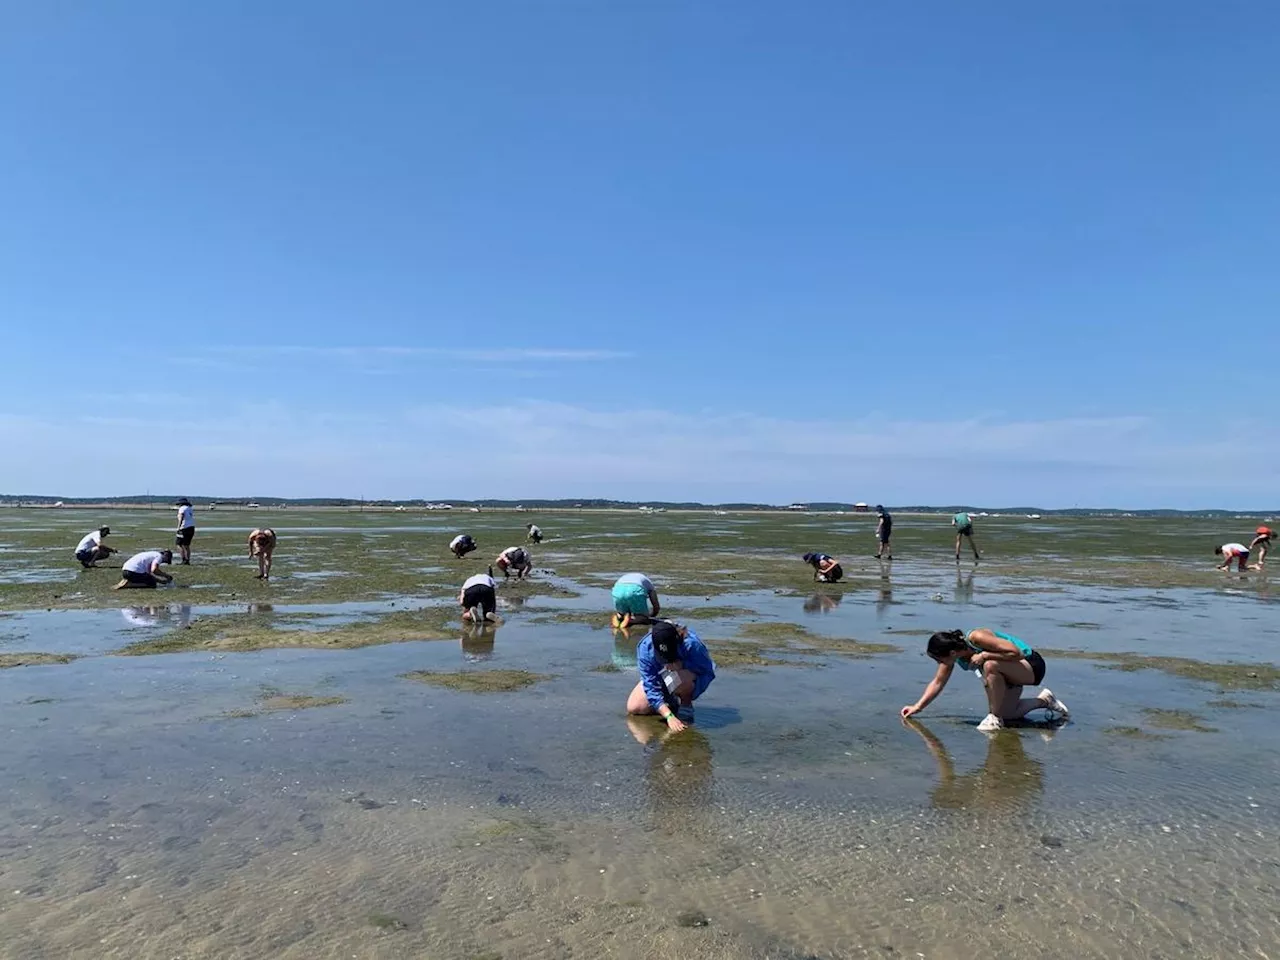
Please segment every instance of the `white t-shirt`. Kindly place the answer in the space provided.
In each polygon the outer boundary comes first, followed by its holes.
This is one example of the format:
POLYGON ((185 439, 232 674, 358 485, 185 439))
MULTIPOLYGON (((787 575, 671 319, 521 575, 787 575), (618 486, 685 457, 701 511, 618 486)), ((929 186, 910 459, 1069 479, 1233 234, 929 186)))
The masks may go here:
POLYGON ((1226 557, 1234 557, 1242 555, 1247 555, 1249 552, 1248 548, 1239 543, 1227 543, 1222 548, 1222 554, 1226 557))
POLYGON ((528 556, 527 552, 521 547, 509 547, 502 552, 501 556, 506 559, 509 564, 523 566, 528 556))
POLYGON ((494 579, 486 574, 477 574, 467 579, 462 586, 464 591, 472 587, 479 586, 497 587, 494 579))
POLYGON ((468 535, 458 535, 450 541, 449 548, 452 550, 456 550, 462 543, 468 539, 468 535))
POLYGON ((533 525, 528 529, 529 536, 541 536, 542 532, 538 526, 533 525))
POLYGON ((137 573, 150 573, 153 565, 162 560, 162 553, 157 550, 140 552, 129 558, 123 565, 124 570, 137 573))
POLYGON ((630 573, 622 576, 618 579, 617 584, 638 584, 648 593, 654 592, 654 588, 652 582, 644 575, 640 573, 630 573))
POLYGON ((179 529, 184 529, 196 526, 195 525, 193 510, 192 506, 184 505, 179 508, 178 514, 179 516, 179 521, 178 525, 179 529))
POLYGON ((101 534, 96 530, 83 537, 74 552, 78 553, 88 550, 96 549, 101 543, 101 534))

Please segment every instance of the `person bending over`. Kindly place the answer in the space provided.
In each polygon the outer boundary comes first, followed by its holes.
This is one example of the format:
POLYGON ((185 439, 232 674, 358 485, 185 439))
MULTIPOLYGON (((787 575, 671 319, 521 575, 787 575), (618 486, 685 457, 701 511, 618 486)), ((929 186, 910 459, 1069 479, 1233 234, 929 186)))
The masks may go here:
POLYGON ((1224 562, 1217 567, 1217 569, 1228 570, 1233 562, 1237 563, 1238 572, 1244 572, 1247 568, 1250 552, 1248 547, 1238 543, 1229 543, 1215 548, 1215 555, 1224 557, 1224 562))
POLYGON ((159 568, 162 564, 172 564, 173 554, 168 549, 146 551, 133 555, 122 566, 122 578, 113 589, 147 588, 154 589, 161 583, 172 583, 173 577, 159 568))
POLYGON ((492 567, 486 573, 478 574, 469 578, 464 582, 458 598, 463 611, 462 619, 479 625, 492 620, 496 620, 496 583, 492 574, 492 567))
POLYGON ((532 571, 532 563, 530 554, 522 547, 513 546, 506 549, 496 558, 496 564, 502 571, 506 580, 513 571, 518 579, 522 579, 532 571))
POLYGON ((478 549, 478 545, 470 535, 466 534, 462 534, 454 537, 449 544, 449 548, 456 558, 460 559, 464 557, 469 553, 478 549))
POLYGON ((1265 561, 1270 545, 1276 538, 1276 532, 1267 526, 1259 526, 1256 531, 1256 536, 1251 542, 1248 549, 1251 554, 1254 549, 1258 549, 1258 561, 1254 569, 1262 570, 1265 566, 1265 561))
POLYGON ((657 618, 660 612, 660 602, 654 586, 648 577, 640 573, 628 573, 619 578, 615 583, 611 593, 615 612, 612 621, 614 628, 625 629, 634 624, 646 624, 657 618))
POLYGON ((684 730, 686 723, 693 722, 693 702, 702 695, 715 677, 715 667, 706 647, 691 629, 668 621, 658 621, 637 646, 636 655, 640 681, 632 690, 627 701, 627 713, 634 716, 655 714, 662 718, 673 733, 684 730))
POLYGON ((980 560, 980 555, 973 536, 973 524, 971 514, 962 511, 954 515, 952 523, 956 530, 955 551, 955 560, 959 562, 962 541, 967 538, 975 560, 980 560))
POLYGON ((109 527, 105 526, 86 535, 77 545, 74 556, 85 568, 92 568, 96 566, 97 561, 105 559, 117 551, 113 548, 107 546, 102 542, 111 532, 109 527))
POLYGON ((536 524, 530 523, 526 525, 527 533, 527 540, 535 544, 540 544, 543 539, 543 533, 536 524))
POLYGON ((257 578, 264 580, 269 579, 274 551, 277 541, 277 536, 272 528, 256 528, 248 535, 248 546, 250 558, 257 558, 259 571, 257 578))
POLYGON ((814 568, 814 581, 828 583, 838 583, 843 577, 843 571, 839 561, 823 553, 807 553, 803 556, 803 560, 814 568))
POLYGON ((1049 720, 1068 718, 1069 712, 1065 705, 1046 687, 1035 698, 1025 699, 1021 696, 1025 685, 1041 685, 1046 669, 1044 659, 1023 641, 1009 634, 980 627, 968 633, 958 630, 934 633, 928 641, 927 653, 937 664, 936 673, 916 703, 901 708, 900 715, 904 720, 920 712, 938 697, 946 686, 956 666, 975 673, 984 682, 990 712, 977 728, 983 731, 1000 730, 1006 720, 1016 720, 1037 709, 1047 710, 1049 720))

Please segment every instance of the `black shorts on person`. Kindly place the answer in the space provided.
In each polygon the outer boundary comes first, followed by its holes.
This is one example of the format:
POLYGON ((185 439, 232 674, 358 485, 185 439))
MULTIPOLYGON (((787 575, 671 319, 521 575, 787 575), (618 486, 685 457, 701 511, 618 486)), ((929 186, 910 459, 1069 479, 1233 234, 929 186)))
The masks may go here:
POLYGON ((843 570, 841 565, 838 564, 833 567, 825 574, 823 574, 824 582, 833 583, 839 582, 843 576, 843 570))
POLYGON ((478 584, 466 589, 463 594, 462 607, 466 610, 476 606, 480 606, 484 614, 492 614, 496 612, 496 593, 493 587, 483 584, 478 584))
POLYGON ((179 530, 175 537, 175 544, 179 546, 185 547, 190 545, 195 535, 195 527, 187 527, 179 530))
POLYGON ((97 553, 96 549, 86 549, 75 554, 75 558, 86 568, 96 562, 97 557, 97 553))
POLYGON ((158 585, 158 580, 154 575, 148 572, 144 572, 140 573, 135 571, 125 570, 121 572, 124 580, 131 585, 149 588, 156 588, 158 585))
POLYGON ((958 536, 966 536, 971 537, 973 532, 972 524, 968 524, 958 530, 958 536))
POLYGON ((1033 671, 1033 680, 1032 685, 1037 686, 1041 685, 1046 671, 1046 665, 1044 660, 1038 652, 1034 651, 1024 658, 1031 667, 1033 671))

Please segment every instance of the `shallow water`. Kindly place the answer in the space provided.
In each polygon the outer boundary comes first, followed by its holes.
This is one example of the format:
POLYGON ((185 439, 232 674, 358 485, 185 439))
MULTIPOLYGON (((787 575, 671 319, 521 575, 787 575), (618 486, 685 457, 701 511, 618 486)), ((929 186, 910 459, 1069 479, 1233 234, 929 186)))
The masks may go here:
MULTIPOLYGON (((717 958, 1274 956, 1280 946, 1280 755, 1273 692, 1229 691, 1156 671, 1120 672, 1103 663, 1049 656, 1047 681, 1074 709, 1064 728, 1027 725, 988 738, 973 729, 986 710, 979 683, 960 675, 917 725, 896 719, 933 671, 921 648, 931 630, 985 624, 1013 631, 1043 648, 1276 663, 1280 624, 1266 580, 1091 585, 1049 575, 1050 561, 955 566, 927 557, 885 566, 854 559, 849 583, 820 587, 799 575, 770 588, 746 574, 774 549, 758 542, 715 554, 708 569, 742 572, 744 584, 663 597, 715 650, 749 622, 801 627, 814 636, 897 643, 902 652, 852 661, 823 648, 793 666, 721 671, 697 709, 696 729, 668 739, 657 722, 622 717, 639 637, 610 634, 607 582, 642 556, 586 555, 564 541, 534 556, 557 572, 499 587, 502 626, 445 640, 342 650, 285 649, 115 657, 109 651, 213 617, 251 614, 274 626, 318 631, 428 604, 452 604, 456 586, 337 602, 275 602, 275 583, 250 599, 223 602, 242 566, 182 569, 192 588, 215 572, 214 602, 188 604, 179 590, 111 597, 111 609, 26 609, 0 615, 0 650, 84 654, 76 663, 1 670, 0 918, 6 957, 627 957, 681 955, 717 958), (515 693, 466 694, 403 679, 411 671, 521 669, 554 677, 515 693), (274 693, 346 698, 344 703, 307 709, 270 710, 274 693), (549 615, 599 610, 599 626, 546 621, 549 615)), ((625 542, 708 535, 695 514, 616 519, 625 542)), ((846 528, 868 532, 860 517, 797 518, 804 542, 846 528)), ((538 519, 550 535, 603 537, 595 516, 538 519)), ((315 570, 336 569, 340 550, 313 529, 315 570)), ((695 580, 680 563, 651 571, 659 587, 695 580)), ((748 529, 775 520, 715 516, 711 530, 748 529)), ((526 519, 481 514, 494 527, 526 519)), ((443 559, 443 571, 473 571, 443 559)))

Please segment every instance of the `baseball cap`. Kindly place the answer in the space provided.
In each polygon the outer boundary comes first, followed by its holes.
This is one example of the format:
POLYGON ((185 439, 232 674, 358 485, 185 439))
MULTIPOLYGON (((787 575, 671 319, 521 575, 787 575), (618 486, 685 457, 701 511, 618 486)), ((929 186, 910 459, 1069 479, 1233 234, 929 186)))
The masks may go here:
POLYGON ((660 621, 654 625, 651 633, 654 649, 658 659, 664 663, 670 663, 679 659, 679 652, 682 639, 678 628, 675 624, 668 621, 660 621))
POLYGON ((176 501, 174 505, 183 506, 192 506, 191 502, 185 497, 176 501))

